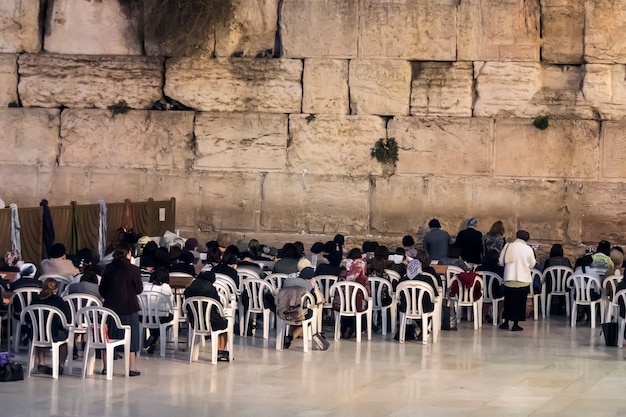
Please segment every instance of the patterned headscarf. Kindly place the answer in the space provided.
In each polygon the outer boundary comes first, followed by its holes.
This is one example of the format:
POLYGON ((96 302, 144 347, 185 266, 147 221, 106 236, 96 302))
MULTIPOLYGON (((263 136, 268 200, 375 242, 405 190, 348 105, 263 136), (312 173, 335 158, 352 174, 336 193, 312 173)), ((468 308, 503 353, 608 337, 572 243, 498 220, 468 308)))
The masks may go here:
POLYGON ((361 275, 365 276, 365 272, 367 265, 364 259, 356 259, 351 263, 348 271, 346 276, 346 280, 351 281, 356 281, 361 275))
POLYGON ((407 266, 407 277, 412 280, 414 278, 422 273, 422 265, 420 261, 416 259, 410 261, 407 266))

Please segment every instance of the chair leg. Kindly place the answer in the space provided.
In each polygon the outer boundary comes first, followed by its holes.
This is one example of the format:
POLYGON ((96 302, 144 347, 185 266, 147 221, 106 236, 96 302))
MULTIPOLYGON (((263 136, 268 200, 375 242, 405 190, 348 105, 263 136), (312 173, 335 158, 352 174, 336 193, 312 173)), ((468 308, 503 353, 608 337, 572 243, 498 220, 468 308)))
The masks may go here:
POLYGON ((283 350, 284 328, 283 320, 276 316, 276 349, 277 351, 281 351, 283 350))
POLYGON ((591 303, 590 307, 591 309, 591 328, 596 328, 596 305, 597 307, 598 303, 591 303))
POLYGON ((269 309, 264 309, 263 312, 263 337, 266 341, 269 337, 270 319, 270 314, 271 310, 269 309))
POLYGON ((399 324, 400 328, 398 329, 399 335, 399 343, 403 343, 405 342, 406 332, 406 317, 404 313, 400 313, 400 322, 399 324))
POLYGON ((67 361, 68 359, 68 366, 70 375, 73 371, 73 350, 75 342, 75 336, 74 332, 70 330, 70 333, 68 339, 68 356, 67 361))
POLYGON ((535 321, 537 321, 539 317, 539 301, 538 297, 533 296, 533 317, 535 321))
MULTIPOLYGON (((106 376, 107 380, 112 380, 113 378, 114 358, 114 347, 107 346, 106 349, 107 362, 106 367, 106 376)), ((127 356, 126 354, 125 357, 127 356)))
POLYGON ((160 356, 163 357, 165 356, 166 352, 167 330, 167 327, 164 325, 160 325, 160 356))
POLYGON ((211 362, 214 366, 215 365, 217 364, 217 360, 218 340, 219 336, 215 333, 214 332, 211 336, 211 362))
POLYGON ((544 306, 545 306, 545 309, 546 313, 544 313, 544 318, 545 318, 547 314, 547 317, 550 317, 551 307, 552 294, 549 294, 548 293, 546 302, 544 306))
POLYGON ((355 317, 356 323, 356 336, 357 342, 361 342, 362 336, 362 315, 358 315, 358 313, 355 317))
POLYGON ((309 349, 310 338, 312 322, 315 318, 311 319, 313 320, 307 322, 303 322, 303 349, 305 353, 308 353, 309 349))
POLYGON ((366 314, 366 320, 367 330, 368 340, 371 340, 372 334, 372 312, 373 311, 369 310, 368 311, 366 314))
POLYGON ((394 303, 391 304, 389 311, 390 309, 391 333, 395 334, 397 330, 397 305, 394 303))
POLYGON ((387 312, 388 308, 387 307, 383 307, 381 311, 382 328, 381 333, 384 337, 387 333, 387 312))
POLYGON ((473 303, 472 308, 471 310, 474 316, 473 318, 474 326, 474 330, 477 330, 479 327, 479 322, 481 321, 478 314, 478 303, 473 303))
POLYGON ((623 348, 624 338, 624 333, 626 325, 626 320, 624 320, 618 313, 618 321, 619 323, 618 328, 619 326, 618 333, 618 347, 623 348))
POLYGON ((33 367, 34 363, 35 352, 35 348, 31 341, 31 345, 29 349, 29 359, 28 366, 27 377, 30 377, 31 375, 31 371, 33 367))
POLYGON ((335 311, 334 310, 335 318, 335 329, 334 340, 336 341, 340 339, 341 323, 341 316, 339 312, 335 311))
POLYGON ((58 379, 59 373, 59 344, 57 344, 53 343, 51 351, 52 361, 52 378, 54 379, 58 379))
POLYGON ((578 303, 574 302, 572 307, 571 318, 571 327, 575 327, 576 325, 576 319, 577 313, 576 315, 577 308, 577 304, 578 303))
POLYGON ((570 303, 570 298, 569 294, 565 294, 566 309, 566 313, 567 315, 571 314, 571 310, 573 310, 569 307, 574 305, 570 303))

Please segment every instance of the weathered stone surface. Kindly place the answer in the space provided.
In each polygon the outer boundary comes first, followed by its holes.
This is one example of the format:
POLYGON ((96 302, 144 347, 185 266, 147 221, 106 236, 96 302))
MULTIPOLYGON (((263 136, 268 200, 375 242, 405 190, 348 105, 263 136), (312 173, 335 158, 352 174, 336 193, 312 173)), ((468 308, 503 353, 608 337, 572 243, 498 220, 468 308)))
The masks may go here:
POLYGON ((626 121, 611 121, 607 122, 602 122, 602 132, 601 134, 602 146, 601 173, 603 178, 618 179, 626 178, 626 121))
POLYGON ((542 28, 541 33, 542 41, 541 58, 543 62, 559 64, 579 64, 582 62, 583 50, 583 37, 585 25, 585 10, 584 8, 585 0, 541 0, 541 10, 542 28))
POLYGON ((263 185, 263 201, 261 213, 261 231, 288 231, 298 233, 344 233, 350 235, 361 235, 367 232, 369 180, 366 176, 361 178, 324 175, 310 175, 270 173, 266 176, 263 185))
POLYGON ((626 42, 622 35, 626 29, 626 5, 623 1, 605 0, 585 1, 584 52, 586 61, 592 63, 626 63, 626 42))
POLYGON ((389 122, 388 131, 388 136, 396 138, 400 151, 397 169, 397 174, 429 174, 452 175, 488 175, 491 171, 490 159, 493 140, 493 120, 480 118, 448 118, 426 119, 415 117, 396 117, 389 122))
POLYGON ((255 0, 239 0, 234 4, 232 21, 216 30, 216 56, 230 56, 234 53, 240 53, 244 56, 255 56, 274 49, 277 27, 278 0, 265 0, 261 2, 255 0))
POLYGON ((278 114, 240 113, 202 113, 196 117, 194 132, 196 136, 196 157, 193 165, 195 169, 214 169, 251 170, 283 170, 286 162, 286 149, 288 136, 287 127, 287 115, 278 114))
POLYGON ((463 0, 458 7, 457 44, 457 60, 468 61, 482 60, 489 61, 539 61, 540 34, 540 14, 538 1, 518 0, 486 1, 482 0, 463 0))
POLYGON ((0 109, 0 147, 4 151, 0 152, 0 164, 10 164, 27 166, 32 165, 50 166, 54 164, 57 156, 59 139, 58 135, 60 119, 58 110, 12 108, 8 109, 0 109))
MULTIPOLYGON (((565 181, 527 180, 517 182, 515 191, 519 197, 519 201, 516 205, 517 217, 517 228, 527 230, 531 237, 530 242, 542 241, 555 242, 563 242, 566 238, 567 225, 570 220, 570 216, 565 203, 566 199, 567 188, 565 181)), ((514 236, 516 228, 510 228, 509 236, 514 236)))
POLYGON ((608 240, 612 243, 619 244, 626 240, 626 211, 621 201, 626 189, 626 185, 622 182, 583 182, 577 185, 580 195, 581 222, 580 227, 581 232, 580 241, 586 245, 595 247, 600 240, 608 240))
POLYGON ((204 187, 203 174, 198 172, 180 171, 159 171, 146 175, 145 180, 145 188, 142 194, 143 198, 152 198, 155 200, 165 200, 173 197, 176 198, 176 224, 182 228, 189 228, 197 231, 197 222, 199 210, 202 205, 200 198, 200 189, 204 187))
POLYGON ((200 181, 201 186, 199 197, 201 202, 197 227, 201 231, 219 231, 223 230, 244 231, 255 230, 261 208, 260 197, 261 188, 260 181, 262 177, 258 174, 224 172, 220 173, 204 173, 200 181))
POLYGON ((20 78, 18 87, 22 104, 29 107, 51 107, 106 108, 123 100, 130 108, 147 109, 162 98, 162 87, 163 68, 161 58, 139 57, 81 56, 39 54, 35 55, 25 54, 19 57, 19 66, 20 78))
MULTIPOLYGON (((430 219, 424 220, 424 216, 428 216, 424 209, 425 201, 424 197, 425 181, 423 177, 395 175, 388 178, 376 178, 371 194, 370 221, 373 234, 395 234, 402 235, 409 234, 414 235, 424 221, 427 223, 430 219)), ((438 212, 437 216, 443 214, 438 212)))
POLYGON ((587 120, 549 120, 549 127, 545 130, 540 130, 534 127, 531 119, 497 119, 495 130, 495 172, 497 176, 523 177, 572 178, 598 178, 599 130, 599 122, 587 120))
POLYGON ((411 114, 422 116, 459 116, 472 117, 473 93, 472 89, 473 81, 473 71, 472 62, 415 62, 413 66, 413 76, 411 96, 411 114))
POLYGON ((40 26, 39 22, 40 2, 31 0, 11 0, 0 2, 0 53, 31 52, 37 52, 41 49, 40 38, 40 26))
POLYGON ((358 9, 359 5, 359 0, 311 0, 304 2, 297 0, 283 0, 280 23, 280 33, 285 57, 292 58, 320 57, 333 58, 353 58, 357 56, 358 9))
POLYGON ((109 203, 116 202, 121 202, 125 198, 129 198, 136 201, 142 194, 145 173, 140 170, 123 169, 109 170, 101 170, 97 169, 91 171, 89 177, 89 188, 91 201, 95 201, 104 200, 109 203))
POLYGON ((474 116, 501 117, 535 117, 541 115, 564 117, 593 118, 595 115, 580 93, 580 86, 583 75, 580 67, 570 66, 542 65, 538 63, 512 62, 474 62, 477 96, 474 108, 474 116))
POLYGON ((79 204, 88 204, 97 202, 96 198, 91 199, 90 188, 90 181, 91 171, 86 167, 68 167, 47 166, 39 168, 37 175, 38 187, 38 192, 37 197, 39 200, 37 204, 44 198, 49 201, 50 206, 58 206, 69 205, 71 201, 75 201, 79 204))
POLYGON ((184 169, 190 166, 192 154, 191 145, 193 130, 193 112, 131 111, 125 114, 112 115, 108 110, 67 110, 62 112, 61 135, 62 150, 60 161, 61 166, 88 166, 94 168, 170 168, 184 169))
POLYGON ((451 61, 456 59, 456 0, 364 0, 361 6, 359 28, 359 57, 379 57, 400 58, 412 60, 432 60, 451 61))
POLYGON ((353 114, 400 115, 407 115, 409 111, 411 88, 411 78, 412 74, 411 65, 408 61, 396 60, 381 60, 377 59, 367 60, 358 59, 350 61, 349 71, 350 103, 353 114))
POLYGON ((166 95, 192 108, 208 111, 239 111, 281 113, 300 112, 302 96, 301 76, 302 72, 302 61, 294 60, 250 59, 246 58, 236 59, 214 59, 197 57, 168 60, 167 65, 165 89, 166 95))
POLYGON ((290 142, 287 152, 287 166, 289 171, 300 173, 347 175, 359 176, 372 174, 379 175, 381 171, 380 163, 370 158, 370 150, 377 140, 386 136, 385 122, 382 118, 374 116, 366 116, 290 115, 289 122, 289 130, 290 142))
POLYGON ((16 55, 10 54, 0 54, 0 107, 5 107, 9 105, 9 103, 13 103, 17 104, 17 83, 18 79, 17 72, 17 60, 16 55))
POLYGON ((626 117, 626 66, 621 64, 614 65, 604 64, 586 64, 584 80, 582 91, 587 103, 595 109, 601 119, 622 119, 626 117))
POLYGON ((338 60, 310 58, 305 60, 303 76, 303 112, 315 114, 349 114, 348 73, 348 61, 344 60, 338 60))
MULTIPOLYGON (((38 192, 38 167, 33 165, 29 166, 24 164, 11 165, 4 162, 0 165, 0 177, 3 179, 0 182, 0 196, 7 206, 14 203, 21 207, 37 207, 40 200, 38 192)), ((3 148, 7 145, 3 144, 3 148)))
POLYGON ((124 10, 118 0, 55 0, 50 2, 44 40, 44 49, 49 52, 65 54, 118 55, 142 55, 142 50, 140 32, 138 25, 139 20, 134 14, 142 12, 136 10, 129 13, 130 9, 124 10))

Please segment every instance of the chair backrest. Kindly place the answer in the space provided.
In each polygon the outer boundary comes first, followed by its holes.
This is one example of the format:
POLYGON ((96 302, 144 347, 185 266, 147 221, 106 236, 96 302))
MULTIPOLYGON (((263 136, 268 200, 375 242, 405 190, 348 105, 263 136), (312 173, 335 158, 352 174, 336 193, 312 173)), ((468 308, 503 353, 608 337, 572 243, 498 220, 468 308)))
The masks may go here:
POLYGON ((422 275, 427 276, 431 278, 434 284, 438 286, 438 290, 440 297, 443 293, 443 289, 442 286, 439 286, 439 281, 436 276, 431 273, 423 271, 422 270, 422 275))
POLYGON ((384 278, 376 276, 369 276, 368 279, 373 304, 372 308, 375 310, 379 310, 383 307, 382 302, 382 296, 384 288, 386 287, 389 295, 393 294, 393 288, 391 282, 384 278))
POLYGON ((626 289, 622 289, 616 293, 613 299, 613 303, 617 305, 622 305, 626 306, 626 289))
POLYGON ((497 282, 501 287, 502 283, 502 278, 496 273, 491 272, 487 271, 477 271, 476 273, 480 276, 485 285, 484 284, 483 291, 483 302, 491 302, 495 299, 500 299, 504 298, 503 296, 496 298, 494 296, 494 287, 497 282))
POLYGON ((222 305, 217 301, 209 297, 190 297, 185 300, 183 307, 190 312, 188 315, 190 324, 196 333, 210 333, 212 329, 211 328, 210 319, 212 307, 216 307, 220 316, 224 317, 224 311, 222 305))
POLYGON ((255 278, 248 278, 243 281, 243 287, 248 295, 248 308, 252 311, 261 311, 270 307, 266 307, 263 297, 264 292, 268 291, 272 294, 274 294, 274 288, 266 281, 261 279, 255 278))
POLYGON ((216 273, 216 282, 220 281, 225 283, 225 284, 229 286, 231 292, 235 293, 238 299, 240 296, 241 292, 239 288, 233 279, 227 275, 219 273, 216 273))
POLYGON ((566 294, 568 290, 567 285, 567 281, 569 277, 573 274, 573 269, 566 266, 552 266, 547 268, 543 271, 544 283, 550 282, 551 290, 552 293, 561 294, 566 294))
POLYGON ((154 326, 158 327, 160 323, 159 317, 168 312, 173 312, 173 307, 171 299, 169 296, 157 291, 145 291, 138 295, 141 309, 141 321, 144 326, 154 326))
POLYGON ((399 283, 396 289, 396 294, 400 297, 404 296, 407 305, 406 310, 407 317, 420 317, 423 313, 423 299, 425 294, 429 294, 430 300, 435 301, 434 289, 429 284, 420 281, 409 280, 399 283))
POLYGON ((336 283, 331 287, 330 291, 333 296, 338 293, 340 302, 340 313, 355 313, 359 312, 357 300, 357 295, 361 293, 364 300, 368 299, 367 289, 362 284, 352 281, 341 281, 336 283))
POLYGON ((444 289, 446 291, 451 287, 452 279, 458 275, 460 273, 465 272, 463 269, 457 266, 452 265, 448 265, 445 274, 445 279, 443 283, 444 289))
POLYGON ((231 296, 236 298, 236 294, 232 292, 230 288, 227 284, 222 281, 216 281, 213 285, 216 289, 220 298, 220 302, 224 307, 228 307, 230 303, 231 296))
POLYGON ((23 309, 31 304, 34 296, 39 294, 42 289, 37 287, 24 287, 15 290, 11 298, 10 305, 12 313, 14 316, 19 314, 23 309))
POLYGON ((545 285, 543 272, 535 268, 531 268, 531 279, 530 292, 530 296, 533 296, 541 294, 545 288, 545 285), (538 279, 541 285, 541 291, 538 293, 535 292, 535 288, 534 283, 535 283, 537 279, 538 279))
MULTIPOLYGON (((602 283, 604 290, 605 288, 605 293, 610 300, 614 301, 617 290, 617 286, 623 278, 621 274, 616 274, 604 278, 602 283)), ((616 270, 617 273, 620 272, 616 270)))
POLYGON ((567 286, 571 286, 573 285, 575 293, 575 298, 578 303, 585 302, 592 302, 591 294, 593 288, 596 292, 600 292, 601 287, 601 283, 598 277, 586 274, 574 274, 568 278, 567 286))
POLYGON ((80 323, 76 321, 77 316, 76 315, 77 311, 85 307, 94 306, 102 306, 102 301, 94 296, 89 294, 74 293, 63 296, 64 301, 68 304, 71 314, 71 320, 69 324, 76 327, 85 327, 86 323, 80 323))
POLYGON ((333 294, 331 291, 331 287, 338 281, 338 276, 330 275, 321 275, 314 277, 318 285, 318 287, 322 293, 324 297, 324 306, 328 308, 332 305, 333 298, 333 294))
POLYGON ((454 276, 449 284, 452 288, 453 283, 457 281, 458 290, 457 297, 459 305, 471 305, 476 301, 474 297, 474 289, 478 282, 484 291, 485 286, 482 279, 480 275, 475 277, 474 282, 471 287, 465 287, 458 277, 459 276, 454 276))
POLYGON ((109 338, 107 329, 109 325, 114 325, 118 328, 123 329, 121 328, 127 329, 128 326, 123 326, 119 317, 114 311, 106 307, 94 306, 90 306, 79 309, 76 314, 76 322, 85 323, 87 329, 88 341, 93 348, 105 348, 107 343, 108 342, 112 342, 109 338))
POLYGON ((65 290, 65 288, 71 284, 73 277, 68 274, 44 274, 39 277, 39 281, 43 282, 48 278, 54 278, 58 283, 58 293, 62 295, 65 290))
POLYGON ((29 316, 32 327, 33 343, 34 343, 40 346, 47 345, 51 346, 53 341, 53 328, 55 319, 59 321, 62 327, 68 329, 68 324, 66 318, 63 312, 56 307, 40 304, 36 304, 25 307, 22 311, 20 317, 20 322, 25 323, 27 314, 29 316))
POLYGON ((250 278, 254 278, 261 279, 260 275, 254 270, 248 267, 243 266, 237 268, 237 273, 239 277, 239 281, 242 282, 243 279, 250 278))
POLYGON ((272 273, 265 278, 265 281, 269 283, 273 289, 273 293, 276 294, 280 291, 284 282, 289 276, 289 274, 281 273, 272 273))
POLYGON ((385 274, 386 272, 389 277, 389 279, 392 283, 394 282, 398 282, 400 279, 401 278, 399 273, 393 270, 389 269, 385 269, 385 274))

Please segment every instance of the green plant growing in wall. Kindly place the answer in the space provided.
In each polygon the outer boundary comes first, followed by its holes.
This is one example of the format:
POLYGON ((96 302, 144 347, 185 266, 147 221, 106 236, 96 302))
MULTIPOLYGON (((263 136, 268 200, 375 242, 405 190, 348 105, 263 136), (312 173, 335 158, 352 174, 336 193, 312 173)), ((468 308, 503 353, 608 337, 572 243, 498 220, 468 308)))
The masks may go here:
POLYGON ((395 165, 398 160, 398 146, 395 138, 379 138, 376 142, 370 151, 371 158, 374 158, 379 162, 383 164, 391 164, 395 165))
POLYGON ((538 116, 534 119, 533 124, 533 126, 538 129, 540 130, 544 130, 548 128, 549 126, 549 116, 538 116))

